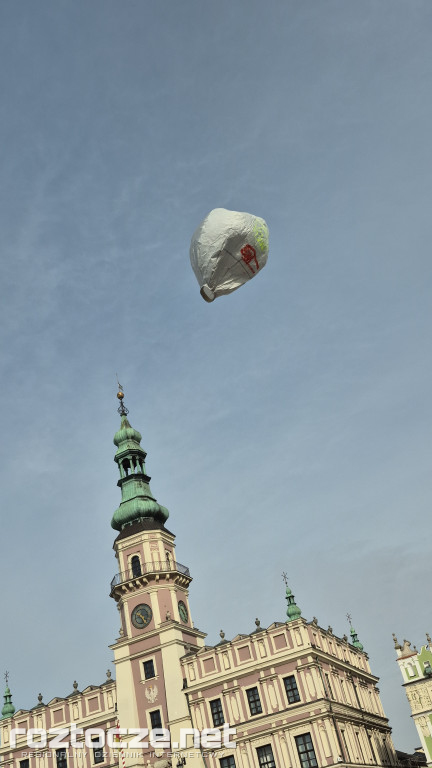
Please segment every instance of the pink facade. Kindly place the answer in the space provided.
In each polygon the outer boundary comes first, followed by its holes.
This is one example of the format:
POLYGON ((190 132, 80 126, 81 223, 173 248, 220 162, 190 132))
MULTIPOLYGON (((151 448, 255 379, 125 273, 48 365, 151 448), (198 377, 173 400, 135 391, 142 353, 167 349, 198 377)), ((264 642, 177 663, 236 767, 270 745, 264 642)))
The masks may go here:
POLYGON ((376 686, 377 678, 372 675, 366 655, 331 633, 301 618, 288 623, 275 623, 265 630, 261 628, 249 635, 239 635, 230 642, 223 641, 213 648, 189 651, 181 660, 194 724, 198 729, 215 727, 212 706, 216 708, 216 722, 228 722, 237 729, 237 748, 207 756, 208 765, 219 768, 221 756, 233 757, 236 766, 258 766, 258 748, 270 744, 276 765, 301 767, 296 739, 309 733, 318 765, 327 766, 344 763, 363 765, 396 765, 397 761, 387 720, 384 715, 376 686), (252 692, 255 703, 261 711, 254 715, 248 699, 252 692))
POLYGON ((164 526, 169 513, 151 495, 140 434, 130 426, 123 403, 120 407, 122 422, 114 440, 118 448, 116 459, 119 466, 122 501, 112 520, 118 534, 113 544, 118 570, 111 583, 111 594, 119 613, 119 633, 112 645, 116 678, 40 705, 29 711, 20 710, 10 717, 6 695, 0 747, 1 765, 11 768, 105 768, 116 765, 120 768, 164 768, 184 762, 192 768, 313 768, 339 765, 388 766, 397 764, 388 723, 381 706, 376 678, 371 672, 368 659, 355 635, 352 644, 333 635, 331 628, 321 629, 315 619, 308 623, 301 616, 291 591, 287 588, 288 622, 276 622, 266 629, 259 626, 250 634, 242 634, 211 647, 205 645, 206 634, 193 625, 189 602, 189 587, 192 579, 188 569, 176 560, 174 535, 164 526), (61 754, 40 743, 28 748, 22 735, 14 748, 10 745, 12 728, 34 729, 69 728, 72 723, 83 729, 99 728, 148 729, 163 727, 171 732, 171 749, 134 748, 131 734, 122 735, 124 749, 70 748, 61 754), (222 728, 228 724, 236 730, 235 745, 204 749, 181 744, 183 730, 222 728))
MULTIPOLYGON (((15 749, 11 747, 11 730, 19 728, 27 730, 32 729, 69 728, 71 723, 75 723, 78 728, 88 729, 93 728, 102 728, 106 731, 110 728, 115 728, 117 723, 116 708, 116 686, 114 680, 110 679, 100 686, 89 686, 81 692, 75 691, 66 698, 55 698, 47 704, 42 704, 29 710, 18 710, 12 718, 3 719, 1 727, 1 753, 2 765, 12 768, 24 768, 26 759, 30 759, 30 768, 57 768, 56 748, 40 747, 29 748, 23 735, 17 736, 15 749)), ((68 749, 69 759, 82 768, 94 768, 94 750, 84 747, 76 750, 68 749)), ((83 736, 77 735, 77 742, 83 742, 83 736)), ((104 764, 108 764, 108 755, 104 764)), ((48 740, 55 737, 48 735, 48 740)), ((37 733, 34 741, 38 739, 37 733)))

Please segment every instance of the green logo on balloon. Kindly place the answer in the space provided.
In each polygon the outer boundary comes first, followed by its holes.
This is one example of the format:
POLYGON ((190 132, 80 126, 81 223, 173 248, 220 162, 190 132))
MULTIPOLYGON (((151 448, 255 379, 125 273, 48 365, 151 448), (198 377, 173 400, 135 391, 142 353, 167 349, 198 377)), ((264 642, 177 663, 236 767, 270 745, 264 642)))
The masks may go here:
POLYGON ((263 220, 257 219, 254 225, 253 229, 257 245, 258 245, 263 253, 268 253, 269 241, 268 243, 269 237, 268 228, 263 220))

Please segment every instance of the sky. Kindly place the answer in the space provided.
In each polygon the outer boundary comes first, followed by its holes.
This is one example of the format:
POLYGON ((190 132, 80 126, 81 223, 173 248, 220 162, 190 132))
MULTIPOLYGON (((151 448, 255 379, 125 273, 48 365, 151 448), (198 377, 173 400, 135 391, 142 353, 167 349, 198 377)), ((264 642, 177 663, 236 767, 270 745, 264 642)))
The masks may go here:
POLYGON ((420 647, 432 625, 429 605, 431 469, 431 240, 432 152, 431 59, 432 5, 428 0, 308 0, 167 1, 135 0, 5 0, 0 6, 0 198, 2 425, 0 476, 2 612, 0 663, 8 671, 16 708, 70 693, 75 678, 81 687, 104 682, 106 669, 114 670, 109 645, 118 635, 118 614, 108 588, 116 569, 110 520, 120 501, 112 438, 118 427, 116 373, 123 386, 131 424, 142 432, 153 495, 170 510, 169 527, 177 536, 177 559, 191 568, 190 602, 193 621, 214 645, 222 628, 228 637, 285 619, 284 570, 304 616, 343 636, 349 612, 376 675, 396 748, 411 751, 419 744, 395 659, 392 632, 420 647), (262 273, 236 292, 206 305, 189 263, 190 237, 202 219, 215 207, 252 212, 266 219, 270 233, 269 261, 262 273))

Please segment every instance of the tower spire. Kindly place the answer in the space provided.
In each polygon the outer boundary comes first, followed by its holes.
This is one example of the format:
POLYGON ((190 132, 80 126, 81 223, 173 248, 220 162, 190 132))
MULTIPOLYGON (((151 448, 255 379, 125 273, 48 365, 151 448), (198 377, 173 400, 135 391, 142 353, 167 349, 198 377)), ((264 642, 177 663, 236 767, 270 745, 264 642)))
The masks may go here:
POLYGON ((286 586, 287 613, 288 621, 292 621, 297 619, 301 617, 301 610, 295 602, 295 598, 291 590, 288 585, 288 578, 285 572, 281 575, 286 586))
POLYGON ((359 641, 358 636, 352 624, 352 619, 351 615, 347 612, 347 619, 349 623, 350 627, 350 632, 352 640, 351 639, 351 644, 359 650, 363 652, 364 648, 361 642, 359 641))
POLYGON ((12 717, 15 712, 15 708, 12 702, 12 696, 10 690, 8 686, 9 673, 6 671, 4 675, 6 686, 4 696, 4 704, 2 710, 2 718, 4 719, 10 717, 12 717))
POLYGON ((120 532, 128 525, 145 520, 157 521, 164 524, 169 515, 168 510, 157 502, 152 495, 149 483, 151 478, 146 474, 145 463, 146 453, 140 444, 142 437, 140 433, 132 427, 128 419, 128 410, 124 404, 124 390, 117 378, 118 388, 117 397, 120 402, 118 409, 121 419, 120 429, 115 433, 114 442, 118 449, 114 458, 119 467, 120 477, 117 484, 121 488, 122 498, 121 504, 114 514, 111 523, 112 527, 120 532))
POLYGON ((117 381, 118 387, 117 398, 119 399, 120 403, 118 410, 119 413, 122 417, 124 414, 126 417, 129 411, 125 406, 123 401, 124 397, 124 391, 122 386, 119 381, 117 375, 117 381))

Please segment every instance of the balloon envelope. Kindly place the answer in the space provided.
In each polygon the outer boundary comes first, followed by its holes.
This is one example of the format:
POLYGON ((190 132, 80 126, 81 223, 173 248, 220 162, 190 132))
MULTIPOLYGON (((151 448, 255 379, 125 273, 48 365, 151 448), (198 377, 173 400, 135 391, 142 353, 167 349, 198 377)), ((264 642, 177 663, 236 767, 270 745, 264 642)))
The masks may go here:
POLYGON ((264 219, 248 213, 231 211, 220 207, 211 211, 201 223, 192 236, 190 251, 190 261, 199 284, 201 294, 206 301, 210 302, 219 296, 232 292, 251 279, 265 266, 268 256, 268 228, 264 219))

